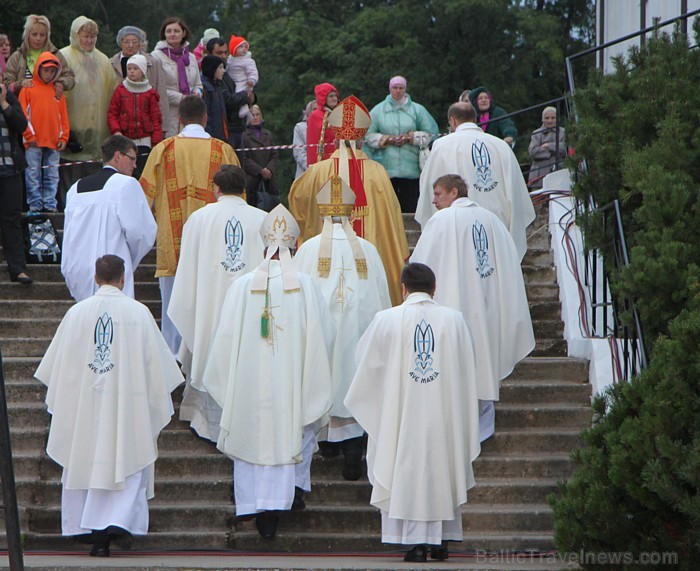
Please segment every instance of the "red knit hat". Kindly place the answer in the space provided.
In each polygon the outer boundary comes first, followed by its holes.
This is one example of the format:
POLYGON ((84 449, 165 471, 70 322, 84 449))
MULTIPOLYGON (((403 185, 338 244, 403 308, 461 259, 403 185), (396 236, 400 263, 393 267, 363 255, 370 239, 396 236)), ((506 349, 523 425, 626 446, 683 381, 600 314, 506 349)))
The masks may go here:
POLYGON ((247 42, 244 37, 240 36, 240 37, 232 35, 229 42, 229 51, 231 56, 235 56, 235 52, 238 47, 242 44, 247 42))

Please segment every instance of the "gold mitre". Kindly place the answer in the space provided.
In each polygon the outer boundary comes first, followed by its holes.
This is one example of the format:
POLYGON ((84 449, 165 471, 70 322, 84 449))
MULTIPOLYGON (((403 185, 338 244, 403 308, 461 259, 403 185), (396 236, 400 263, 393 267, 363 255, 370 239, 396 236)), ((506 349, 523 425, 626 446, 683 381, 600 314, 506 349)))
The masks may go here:
POLYGON ((332 175, 324 184, 321 189, 317 194, 316 198, 321 217, 351 217, 352 211, 355 203, 356 195, 352 190, 342 179, 339 175, 332 175))
POLYGON ((290 249, 294 249, 300 232, 300 229, 292 214, 281 203, 266 215, 260 228, 260 233, 266 247, 285 247, 290 249))
POLYGON ((328 124, 332 129, 337 139, 342 140, 359 140, 364 137, 371 124, 371 118, 369 112, 362 102, 356 97, 351 95, 340 102, 328 116, 328 124))

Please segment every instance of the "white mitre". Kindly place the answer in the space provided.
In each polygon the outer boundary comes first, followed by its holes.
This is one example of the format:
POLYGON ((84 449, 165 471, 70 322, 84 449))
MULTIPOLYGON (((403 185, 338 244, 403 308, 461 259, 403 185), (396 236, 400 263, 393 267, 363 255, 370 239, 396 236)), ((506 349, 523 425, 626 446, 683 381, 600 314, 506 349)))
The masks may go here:
POLYGON ((282 274, 283 288, 286 292, 300 289, 297 273, 292 264, 290 249, 294 249, 301 230, 292 214, 280 203, 268 214, 261 225, 260 232, 263 242, 267 249, 264 262, 257 268, 252 284, 252 292, 267 292, 267 281, 269 273, 269 263, 274 254, 279 252, 279 257, 282 274))
POLYGON ((317 199, 320 215, 323 219, 323 228, 321 233, 318 263, 318 270, 320 277, 328 277, 331 269, 332 245, 333 228, 332 217, 340 217, 342 226, 352 250, 358 276, 362 279, 367 279, 367 263, 362 248, 355 232, 349 222, 355 202, 355 194, 339 175, 332 175, 317 194, 317 199))

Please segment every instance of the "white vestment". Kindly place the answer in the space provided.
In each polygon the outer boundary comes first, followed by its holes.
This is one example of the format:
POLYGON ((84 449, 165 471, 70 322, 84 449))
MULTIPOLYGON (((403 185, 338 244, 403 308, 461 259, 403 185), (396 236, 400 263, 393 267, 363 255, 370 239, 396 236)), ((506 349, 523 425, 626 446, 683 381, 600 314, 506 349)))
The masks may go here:
MULTIPOLYGON (((482 361, 479 369, 488 371, 488 377, 479 379, 478 394, 479 400, 494 401, 499 400, 499 382, 513 371, 514 366, 535 348, 535 340, 519 258, 510 234, 496 215, 467 198, 458 198, 450 207, 440 210, 427 222, 410 260, 428 265, 436 275, 436 303, 461 311, 474 337, 477 357, 482 361)), ((493 434, 493 409, 483 405, 482 410, 483 422, 489 424, 482 429, 484 439, 493 434)))
POLYGON ((337 441, 362 436, 363 430, 354 422, 347 422, 353 418, 343 402, 355 372, 355 352, 358 341, 377 312, 392 307, 384 268, 376 248, 368 241, 358 237, 367 265, 367 279, 360 279, 356 268, 352 250, 341 224, 335 222, 333 226, 331 263, 328 277, 320 277, 318 269, 318 263, 321 235, 317 235, 304 243, 294 258, 296 268, 312 277, 320 288, 335 325, 336 335, 331 359, 332 373, 333 406, 331 410, 331 420, 327 437, 329 441, 337 441))
POLYGON ((77 192, 79 182, 75 183, 66 194, 65 229, 63 239, 61 269, 71 294, 76 301, 81 301, 91 296, 98 288, 94 280, 96 259, 106 254, 115 254, 125 261, 125 275, 124 294, 134 298, 134 283, 133 274, 140 261, 152 249, 156 236, 157 226, 140 185, 136 179, 117 173, 109 177, 102 189, 88 192, 77 192))
POLYGON ((210 355, 203 377, 203 386, 223 410, 217 447, 228 456, 252 464, 270 466, 299 464, 303 460, 302 447, 304 427, 325 422, 331 406, 330 365, 333 331, 321 294, 309 276, 298 272, 299 290, 284 292, 279 260, 266 260, 269 270, 267 293, 251 292, 255 271, 239 279, 229 288, 221 310, 221 320, 211 345, 210 355), (269 310, 270 339, 262 337, 261 324, 266 305, 269 310))
MULTIPOLYGON (((145 480, 147 497, 153 497, 153 476, 159 434, 174 413, 170 393, 182 380, 182 376, 148 308, 126 296, 116 287, 105 285, 93 296, 69 308, 34 376, 48 387, 46 403, 52 419, 47 448, 48 455, 64 468, 63 479, 64 490, 88 491, 85 497, 75 500, 87 508, 91 491, 114 492, 123 499, 134 485, 127 484, 129 477, 141 473, 145 480)), ((106 494, 100 494, 99 506, 114 505, 123 511, 119 501, 110 503, 106 494)), ((72 514, 66 529, 83 520, 72 514)), ((110 518, 110 513, 100 513, 101 517, 110 518)))
MULTIPOLYGON (((359 342, 357 350, 357 371, 345 401, 347 407, 368 434, 368 476, 373 488, 370 502, 392 520, 408 520, 420 522, 453 522, 460 506, 467 501, 467 490, 475 485, 472 464, 480 452, 475 359, 470 333, 460 313, 437 305, 426 293, 412 293, 401 306, 379 312, 359 342)), ((409 543, 440 543, 432 538, 416 535, 409 543)), ((449 535, 443 539, 456 539, 449 535)))
POLYGON ((510 146, 502 140, 484 132, 475 123, 463 123, 458 126, 455 132, 435 141, 428 160, 420 176, 420 194, 414 218, 425 228, 426 223, 437 210, 433 203, 433 185, 440 176, 448 174, 460 175, 466 182, 469 189, 469 198, 498 216, 508 229, 515 243, 519 259, 522 259, 527 250, 526 228, 535 218, 534 208, 517 160, 510 146))
POLYGON ((182 337, 179 358, 188 379, 180 409, 180 420, 190 421, 192 428, 202 437, 216 442, 218 438, 221 409, 203 389, 202 380, 212 338, 218 325, 221 307, 228 288, 238 278, 253 270, 262 262, 264 247, 259 229, 267 213, 247 204, 242 197, 234 195, 221 195, 216 203, 209 204, 192 214, 184 225, 180 256, 167 313, 182 337))

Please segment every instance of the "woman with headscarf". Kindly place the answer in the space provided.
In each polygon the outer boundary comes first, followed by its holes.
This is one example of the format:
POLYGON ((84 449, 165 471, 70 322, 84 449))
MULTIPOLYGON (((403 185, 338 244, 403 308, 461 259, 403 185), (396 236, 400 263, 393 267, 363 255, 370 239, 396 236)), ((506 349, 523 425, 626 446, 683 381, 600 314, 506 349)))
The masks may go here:
POLYGON ((163 23, 160 30, 160 39, 151 55, 161 63, 164 72, 169 104, 168 122, 164 124, 165 137, 169 137, 179 133, 179 103, 183 96, 193 94, 202 95, 202 83, 196 58, 190 52, 189 44, 187 40, 191 33, 186 23, 180 17, 169 17, 163 23))
POLYGON ((331 128, 327 124, 327 117, 338 104, 340 99, 338 90, 331 83, 323 83, 315 86, 315 92, 317 107, 310 115, 307 121, 307 165, 314 164, 320 160, 328 159, 335 150, 334 141, 334 135, 331 128))
POLYGON ((46 16, 32 14, 26 17, 21 46, 13 53, 7 61, 3 81, 8 88, 18 95, 22 87, 32 85, 35 64, 40 54, 46 51, 50 52, 58 58, 61 65, 60 74, 55 84, 58 97, 65 91, 73 89, 75 82, 74 73, 67 63, 64 57, 52 43, 50 38, 51 30, 50 22, 46 16))
POLYGON ((472 90, 469 95, 469 100, 477 112, 477 124, 481 127, 483 131, 502 139, 513 147, 518 132, 512 119, 508 118, 496 121, 493 120, 508 114, 505 110, 495 104, 492 94, 486 87, 481 86, 472 90))
POLYGON ((301 120, 295 125, 293 133, 293 155, 295 160, 296 166, 295 180, 301 176, 307 169, 307 149, 306 145, 307 129, 307 121, 309 116, 317 107, 317 101, 313 100, 308 102, 302 114, 301 120))
POLYGON ((384 100, 375 106, 370 112, 372 122, 365 137, 370 157, 380 163, 387 171, 400 203, 402 213, 415 212, 419 194, 419 180, 421 171, 419 155, 421 148, 425 149, 438 132, 437 124, 425 107, 413 101, 407 91, 407 82, 403 76, 394 76, 389 81, 389 93, 384 100))
POLYGON ((567 151, 564 139, 565 131, 563 127, 557 127, 557 110, 553 107, 546 107, 542 113, 542 126, 533 132, 528 150, 533 161, 529 172, 528 181, 530 188, 542 188, 542 177, 554 170, 558 162, 565 157, 567 151))

